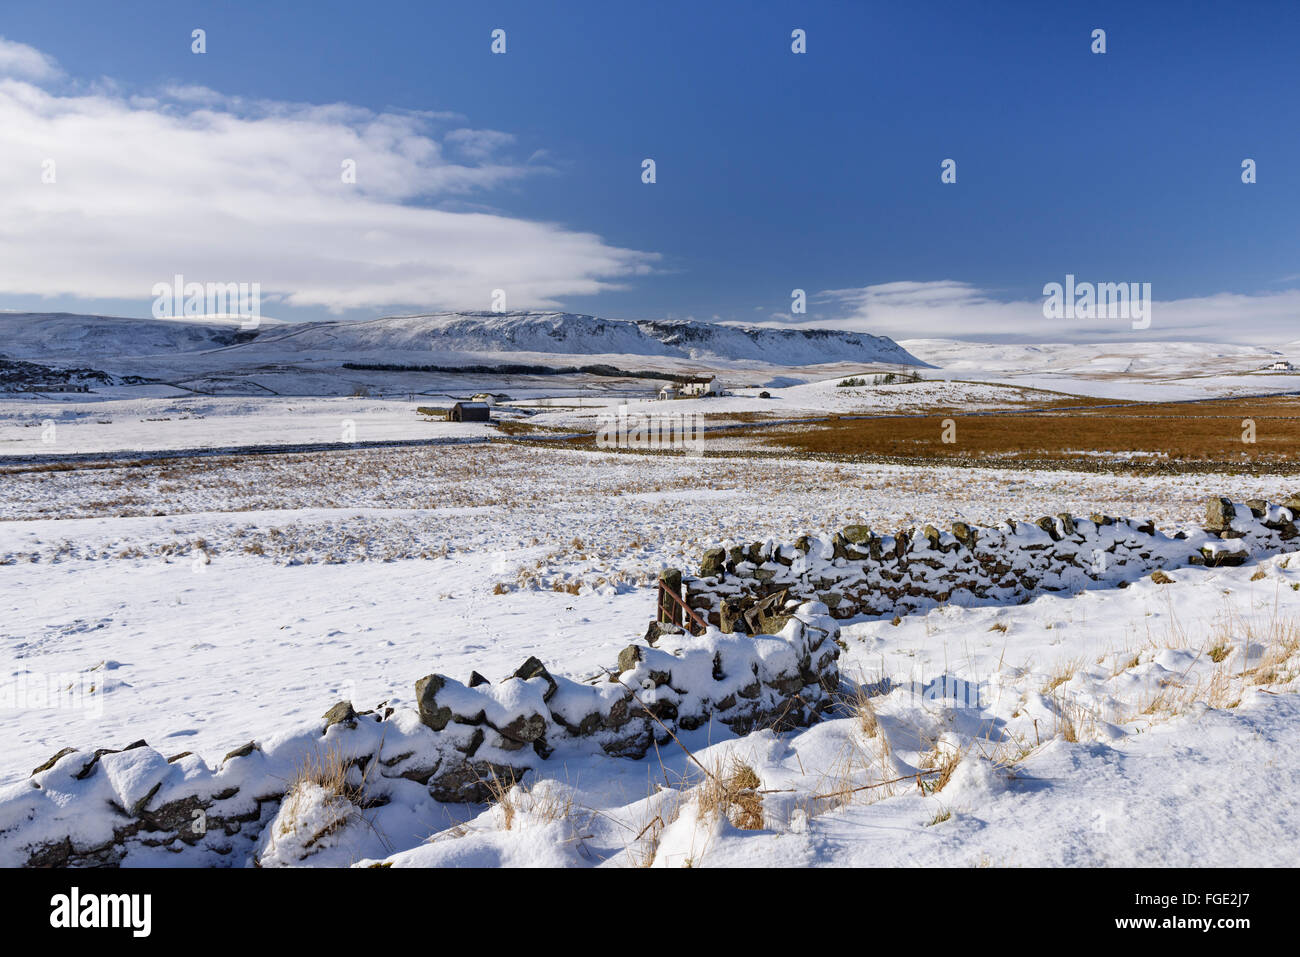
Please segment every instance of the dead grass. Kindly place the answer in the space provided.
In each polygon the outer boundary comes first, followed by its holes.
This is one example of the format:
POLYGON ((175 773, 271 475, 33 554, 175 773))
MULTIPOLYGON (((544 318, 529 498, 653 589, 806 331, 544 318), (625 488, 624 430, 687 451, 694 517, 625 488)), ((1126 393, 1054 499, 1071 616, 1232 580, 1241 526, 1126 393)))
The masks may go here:
MULTIPOLYGON (((1300 401, 1295 396, 1217 400, 1192 404, 1134 403, 1118 408, 1073 409, 1069 411, 968 416, 955 412, 921 417, 843 418, 766 430, 753 439, 763 447, 787 449, 814 455, 844 456, 932 457, 937 459, 1058 460, 1097 463, 1096 455, 1082 456, 1078 450, 1124 453, 1151 453, 1144 464, 1154 466, 1172 461, 1197 463, 1294 462, 1300 441, 1300 401), (1258 422, 1257 440, 1253 445, 1241 442, 1243 418, 1258 422), (957 442, 943 443, 944 418, 955 418, 957 442)), ((1082 406, 1103 404, 1075 398, 1068 405, 1082 406)))
POLYGON ((1059 736, 1069 743, 1078 743, 1080 739, 1080 718, 1087 718, 1088 714, 1076 704, 1063 696, 1054 697, 1054 721, 1053 736, 1059 736))
POLYGON ((763 798, 759 792, 761 782, 753 767, 733 755, 728 759, 717 763, 698 788, 699 813, 706 819, 713 819, 721 815, 726 816, 734 826, 742 830, 760 830, 764 829, 763 798))
POLYGON ((297 834, 298 843, 305 850, 313 848, 331 835, 356 822, 363 823, 372 829, 386 847, 391 847, 385 836, 377 830, 363 811, 372 804, 367 795, 366 781, 374 759, 360 769, 358 759, 345 757, 331 747, 322 752, 318 749, 306 755, 298 765, 281 801, 274 838, 282 839, 304 828, 307 810, 321 807, 322 798, 330 813, 323 816, 327 822, 313 834, 297 834))
MULTIPOLYGON (((1281 615, 1275 607, 1270 615, 1254 619, 1227 612, 1212 624, 1198 652, 1215 665, 1207 674, 1192 675, 1191 665, 1184 674, 1164 679, 1138 702, 1136 714, 1151 719, 1165 720, 1187 714, 1200 704, 1219 711, 1239 707, 1245 691, 1251 688, 1270 689, 1293 686, 1300 677, 1300 618, 1281 615)), ((1183 626, 1171 622, 1169 647, 1193 647, 1183 626)))
POLYGON ((937 741, 933 748, 921 756, 920 765, 923 769, 933 770, 935 774, 922 782, 922 789, 925 793, 933 795, 941 792, 951 780, 953 774, 966 754, 966 749, 957 749, 943 746, 937 741))
POLYGON ((489 803, 500 811, 502 830, 512 830, 516 822, 523 817, 538 822, 574 821, 575 809, 571 789, 554 787, 538 782, 528 786, 519 783, 512 774, 504 780, 492 770, 488 779, 483 782, 489 793, 489 803))
POLYGON ((1049 675, 1041 690, 1044 695, 1052 695, 1058 688, 1072 680, 1082 667, 1084 663, 1082 659, 1070 659, 1058 664, 1049 675))
POLYGON ((1027 737, 1008 731, 1003 732, 1001 740, 994 742, 986 738, 985 744, 981 748, 982 752, 989 760, 994 770, 1014 775, 1015 769, 1028 757, 1041 746, 1041 741, 1030 741, 1027 737))
POLYGON ((652 866, 659 849, 660 840, 664 830, 679 818, 683 802, 682 791, 673 788, 653 789, 651 800, 647 802, 646 816, 637 822, 638 826, 634 835, 624 848, 632 867, 645 868, 652 866))
POLYGON ((879 724, 878 717, 869 697, 863 689, 859 688, 856 693, 855 710, 859 729, 867 738, 880 736, 884 741, 879 724))
POLYGON ((1266 650, 1262 658, 1253 670, 1246 670, 1244 674, 1251 684, 1258 686, 1292 683, 1300 674, 1300 626, 1294 618, 1284 622, 1275 623, 1270 632, 1263 636, 1266 650))
POLYGON ((1139 653, 1134 653, 1130 654, 1123 654, 1117 657, 1116 666, 1112 672, 1112 677, 1137 667, 1141 662, 1141 657, 1139 653))
POLYGON ((297 766, 286 793, 290 793, 307 784, 318 785, 331 795, 342 797, 351 802, 360 805, 366 803, 364 778, 357 784, 349 783, 350 771, 355 765, 354 759, 346 758, 333 748, 329 748, 322 752, 318 749, 306 756, 297 766))
POLYGON ((939 810, 926 826, 931 827, 949 820, 952 818, 952 811, 947 808, 939 810))

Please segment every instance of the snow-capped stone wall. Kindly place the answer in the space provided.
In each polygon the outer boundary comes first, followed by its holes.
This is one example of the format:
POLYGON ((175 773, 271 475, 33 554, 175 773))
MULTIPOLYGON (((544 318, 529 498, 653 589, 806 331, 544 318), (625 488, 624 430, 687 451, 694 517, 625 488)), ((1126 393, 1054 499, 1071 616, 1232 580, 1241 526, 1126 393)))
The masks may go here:
POLYGON ((681 574, 680 584, 688 604, 711 624, 728 632, 778 628, 785 617, 779 604, 814 600, 825 604, 835 618, 906 613, 948 602, 963 604, 1015 602, 1042 592, 1073 591, 1107 584, 1122 585, 1160 569, 1196 564, 1219 565, 1241 564, 1251 557, 1300 547, 1295 517, 1300 514, 1300 497, 1279 506, 1255 499, 1239 505, 1218 497, 1210 501, 1204 522, 1165 534, 1148 521, 1093 515, 1086 519, 1063 514, 1030 522, 1009 522, 992 528, 956 523, 947 531, 931 525, 880 536, 864 525, 850 525, 831 535, 802 537, 794 544, 725 542, 705 552, 698 575, 681 574))
POLYGON ((190 752, 169 756, 140 741, 119 750, 62 750, 23 782, 0 791, 0 866, 116 865, 136 847, 166 849, 212 865, 303 861, 364 809, 394 802, 480 802, 488 799, 495 785, 517 781, 565 749, 599 750, 612 756, 643 757, 649 748, 714 720, 741 735, 761 726, 782 729, 810 724, 829 708, 838 683, 839 627, 821 604, 805 603, 791 611, 776 635, 687 634, 671 628, 654 628, 643 643, 627 645, 608 674, 585 682, 551 674, 536 657, 495 685, 474 672, 467 684, 435 673, 416 681, 414 707, 382 706, 359 714, 348 701, 335 704, 319 723, 235 748, 214 768, 190 752), (303 772, 324 754, 347 772, 331 791, 303 772), (287 818, 319 823, 320 842, 297 834, 277 834, 287 818), (290 802, 284 799, 296 780, 303 782, 290 802))

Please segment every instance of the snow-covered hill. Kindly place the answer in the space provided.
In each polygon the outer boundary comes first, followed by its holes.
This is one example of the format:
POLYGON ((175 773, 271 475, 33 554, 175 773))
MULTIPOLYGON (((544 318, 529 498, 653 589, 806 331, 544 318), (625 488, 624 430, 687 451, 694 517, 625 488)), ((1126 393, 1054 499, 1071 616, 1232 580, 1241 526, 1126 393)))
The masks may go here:
POLYGON ((683 354, 644 334, 635 323, 566 313, 498 313, 484 312, 382 317, 371 320, 303 323, 267 331, 256 344, 259 351, 278 354, 295 353, 317 356, 332 352, 376 356, 404 356, 407 362, 438 363, 439 355, 515 353, 573 355, 618 355, 664 357, 683 354))
POLYGON ((1300 342, 1274 348, 1197 342, 1147 342, 1139 339, 1093 344, 988 344, 945 339, 892 339, 842 330, 733 326, 682 320, 616 320, 564 312, 443 313, 301 323, 266 321, 253 331, 220 319, 157 320, 62 314, 0 313, 0 359, 34 362, 54 368, 90 368, 124 381, 133 375, 205 394, 347 395, 359 389, 368 393, 453 391, 469 383, 477 389, 518 392, 525 372, 559 372, 541 385, 571 389, 588 386, 592 377, 575 371, 593 364, 627 372, 686 374, 714 371, 732 388, 749 383, 767 389, 853 375, 875 368, 923 367, 925 377, 989 382, 1082 395, 1161 401, 1300 390, 1300 375, 1264 371, 1277 358, 1300 360, 1300 342), (459 382, 472 373, 492 381, 459 382))
POLYGON ((1072 343, 1006 344, 980 343, 951 339, 904 339, 904 347, 914 354, 953 373, 1060 374, 1145 376, 1150 375, 1182 377, 1254 370, 1289 354, 1258 346, 1193 341, 1156 343, 1136 338, 1129 341, 1083 344, 1072 343))
POLYGON ((461 356, 509 356, 501 361, 519 361, 522 356, 618 356, 657 359, 686 359, 726 364, 739 361, 786 367, 842 362, 917 365, 921 363, 889 338, 838 331, 733 327, 687 321, 624 321, 570 313, 486 312, 383 317, 370 320, 267 324, 251 332, 223 321, 134 319, 63 314, 0 313, 0 353, 12 358, 33 359, 76 356, 84 361, 106 358, 174 356, 220 349, 231 363, 337 358, 352 361, 369 358, 381 361, 434 364, 461 356))
POLYGON ((0 355, 14 359, 74 358, 79 360, 188 353, 230 346, 253 338, 233 321, 217 321, 143 319, 61 313, 0 313, 0 355))
POLYGON ((256 347, 271 352, 298 352, 316 355, 328 351, 346 351, 351 355, 396 352, 431 352, 483 354, 513 353, 693 359, 703 361, 752 361, 770 365, 797 366, 839 362, 921 364, 889 338, 838 331, 727 326, 691 321, 625 321, 570 313, 482 312, 385 317, 361 322, 324 322, 281 327, 260 335, 256 347))
POLYGON ((907 339, 900 344, 910 353, 941 369, 945 377, 1007 383, 1074 394, 1151 401, 1162 401, 1294 391, 1300 388, 1300 375, 1266 372, 1266 366, 1279 359, 1300 359, 1300 342, 1270 347, 1194 341, 1153 342, 1134 337, 1130 340, 1085 344, 1055 343, 1025 344, 980 343, 951 339, 907 339))
POLYGON ((721 357, 758 360, 774 364, 797 366, 836 362, 882 362, 904 364, 923 364, 889 337, 835 330, 732 326, 686 321, 644 321, 636 324, 644 333, 693 358, 721 357))

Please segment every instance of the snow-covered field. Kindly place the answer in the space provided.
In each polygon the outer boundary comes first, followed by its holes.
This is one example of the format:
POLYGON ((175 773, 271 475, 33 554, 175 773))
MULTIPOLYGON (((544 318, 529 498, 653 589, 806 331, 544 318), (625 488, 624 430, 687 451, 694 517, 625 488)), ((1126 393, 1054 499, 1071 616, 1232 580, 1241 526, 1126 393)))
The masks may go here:
MULTIPOLYGON (((416 412, 419 407, 449 407, 453 395, 422 393, 400 398, 157 395, 164 386, 120 387, 103 396, 4 397, 0 404, 0 458, 237 448, 251 446, 287 446, 437 440, 480 440, 496 433, 489 425, 432 421, 416 412)), ((941 410, 982 410, 1019 408, 1064 401, 1063 395, 1015 386, 980 383, 933 381, 840 388, 838 378, 769 389, 769 398, 759 398, 759 389, 735 388, 731 394, 714 398, 659 401, 645 393, 612 393, 587 387, 554 398, 512 388, 517 400, 498 407, 497 416, 552 428, 594 430, 624 407, 630 415, 697 415, 704 423, 737 417, 802 418, 828 414, 905 414, 941 410)))
POLYGON ((748 768, 760 807, 740 796, 729 808, 701 769, 670 746, 646 767, 574 765, 518 790, 510 804, 512 823, 499 805, 455 828, 439 829, 421 845, 389 856, 375 841, 341 850, 339 860, 359 851, 404 866, 529 864, 696 866, 1287 866, 1295 863, 1300 810, 1293 796, 1300 777, 1291 742, 1300 713, 1296 624, 1273 624, 1300 603, 1278 599, 1300 576, 1281 561, 1267 563, 1267 579, 1250 583, 1257 569, 1188 573, 1172 585, 1141 584, 1126 591, 1044 599, 1010 609, 945 608, 892 625, 888 620, 849 626, 843 667, 869 688, 861 700, 846 701, 839 717, 794 734, 759 733, 712 743, 701 731, 682 739, 705 769, 722 779, 748 768), (1287 667, 1274 683, 1260 685, 1257 670, 1271 629, 1287 629, 1287 667), (946 678, 962 689, 957 699, 925 690, 946 678))
MULTIPOLYGON (((0 787, 21 795, 32 771, 66 746, 85 753, 146 739, 187 775, 246 743, 318 737, 324 711, 341 700, 411 716, 417 678, 437 671, 465 682, 475 670, 497 683, 534 655, 556 674, 582 680, 609 666, 654 617, 655 579, 664 567, 697 568, 704 549, 726 539, 788 541, 858 523, 889 533, 905 526, 1108 513, 1174 526, 1202 519, 1210 496, 1287 502, 1296 490, 1284 476, 1122 475, 565 450, 510 439, 501 421, 588 432, 618 412, 700 416, 701 424, 1032 408, 1087 397, 1166 400, 1291 390, 1299 378, 1261 373, 1270 351, 1210 345, 989 346, 926 340, 761 335, 684 324, 636 324, 552 315, 393 318, 343 327, 272 327, 243 342, 229 328, 60 316, 14 322, 8 353, 60 367, 88 363, 118 378, 89 395, 4 395, 0 411, 0 731, 0 787), (526 363, 719 374, 729 396, 658 402, 656 380, 566 371, 562 376, 340 369, 358 356, 378 365, 526 363), (414 411, 482 390, 510 392, 492 425, 434 422, 414 411), (841 379, 896 371, 917 356, 922 382, 840 387, 841 379), (253 445, 285 449, 256 455, 230 454, 253 445)), ((1300 858, 1300 767, 1292 742, 1300 726, 1300 558, 1282 554, 1236 568, 1173 567, 1168 580, 1038 597, 1017 606, 957 607, 843 623, 842 699, 829 719, 802 730, 736 735, 715 720, 636 760, 568 750, 489 806, 440 804, 405 779, 385 806, 350 806, 356 791, 303 786, 273 813, 257 849, 261 863, 786 865, 1287 864, 1300 858), (330 835, 314 848, 271 841, 298 817, 330 835)), ((178 854, 136 845, 126 863, 246 864, 252 845, 224 855, 205 846, 178 854)), ((108 761, 114 788, 174 766, 142 750, 108 761)))
MULTIPOLYGON (((142 737, 164 752, 194 751, 214 763, 239 744, 311 724, 334 702, 412 704, 414 679, 437 670, 464 680, 476 669, 496 682, 534 654, 555 672, 581 679, 608 665, 653 617, 653 578, 663 566, 695 567, 704 546, 726 538, 784 540, 858 521, 886 531, 911 523, 1099 512, 1152 518, 1164 526, 1201 519, 1207 496, 1288 498, 1285 480, 1219 476, 1140 477, 663 457, 562 451, 501 443, 180 460, 143 467, 19 473, 0 477, 0 674, 14 707, 0 707, 0 784, 15 784, 62 747, 119 747, 142 737), (94 708, 42 707, 34 694, 89 680, 99 689, 94 708)), ((1298 726, 1296 624, 1300 619, 1300 561, 1281 556, 1237 569, 1176 568, 1173 582, 1041 597, 1017 607, 939 607, 925 614, 846 623, 840 672, 866 689, 835 718, 803 731, 732 736, 718 724, 684 734, 682 743, 723 780, 743 763, 759 780, 760 818, 719 802, 696 765, 673 745, 641 761, 577 754, 530 780, 502 805, 417 809, 400 801, 368 812, 369 826, 346 831, 311 862, 335 865, 379 857, 406 864, 1222 864, 1295 862, 1300 770, 1291 742, 1298 726), (946 676, 979 691, 961 706, 916 690, 946 676)), ((159 850, 131 860, 157 864, 159 850)))
POLYGON ((552 411, 540 411, 527 420, 534 424, 566 428, 594 428, 625 406, 628 415, 653 416, 698 416, 703 424, 738 416, 780 419, 807 418, 830 414, 889 415, 933 413, 939 411, 976 411, 1027 408, 1065 402, 1071 397, 1039 388, 979 382, 934 380, 842 386, 851 377, 837 376, 829 379, 766 389, 736 387, 717 397, 662 400, 656 398, 598 397, 584 399, 578 404, 559 399, 527 404, 544 410, 560 405, 552 411))
POLYGON ((71 396, 62 400, 10 399, 0 403, 0 456, 32 457, 183 450, 203 450, 264 445, 285 446, 420 440, 481 440, 494 431, 485 424, 432 421, 416 413, 418 406, 451 405, 449 398, 438 401, 428 397, 400 400, 318 397, 307 398, 182 396, 85 400, 71 396))

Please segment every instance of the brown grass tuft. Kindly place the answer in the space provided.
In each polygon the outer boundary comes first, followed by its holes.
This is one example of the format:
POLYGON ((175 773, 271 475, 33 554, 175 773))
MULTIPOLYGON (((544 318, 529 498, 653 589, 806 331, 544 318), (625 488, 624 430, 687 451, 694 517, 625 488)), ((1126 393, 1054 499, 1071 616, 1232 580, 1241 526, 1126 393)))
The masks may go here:
POLYGON ((701 814, 706 817, 725 815, 740 830, 763 830, 764 822, 760 779, 752 766, 733 756, 728 762, 718 764, 699 786, 699 805, 701 814))

